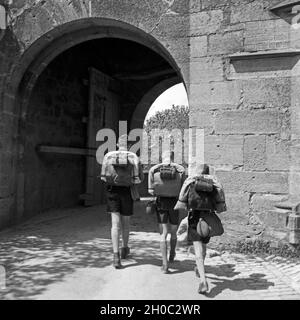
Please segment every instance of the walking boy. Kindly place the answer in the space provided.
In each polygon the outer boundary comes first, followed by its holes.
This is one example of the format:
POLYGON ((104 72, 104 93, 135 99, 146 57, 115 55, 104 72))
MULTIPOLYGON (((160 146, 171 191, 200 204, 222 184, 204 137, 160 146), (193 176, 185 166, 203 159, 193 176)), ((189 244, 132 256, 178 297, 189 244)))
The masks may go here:
POLYGON ((222 224, 215 212, 220 213, 226 211, 225 197, 222 186, 216 179, 216 178, 210 175, 208 164, 199 165, 198 171, 198 175, 192 176, 187 179, 182 187, 176 207, 176 208, 187 207, 188 211, 188 243, 193 243, 194 250, 195 254, 196 266, 195 270, 197 275, 200 279, 198 293, 203 294, 207 293, 209 289, 206 277, 204 264, 206 255, 206 246, 209 242, 212 236, 220 236, 224 232, 222 224))
POLYGON ((156 209, 160 235, 160 248, 162 256, 162 269, 163 273, 168 273, 167 245, 168 225, 169 223, 171 236, 170 241, 170 246, 169 261, 171 264, 174 260, 176 255, 177 233, 179 222, 179 211, 173 209, 177 201, 180 190, 184 180, 184 174, 185 170, 184 167, 171 161, 169 152, 165 152, 163 155, 163 162, 154 166, 149 170, 148 183, 148 192, 152 195, 156 196, 156 209))
POLYGON ((142 167, 138 157, 134 152, 127 151, 127 135, 123 135, 119 138, 118 151, 107 152, 103 160, 101 175, 101 179, 106 182, 107 212, 111 214, 111 234, 113 250, 113 265, 116 269, 120 269, 122 267, 121 260, 126 258, 130 252, 128 245, 129 240, 130 222, 130 218, 133 214, 133 201, 139 198, 136 185, 142 182, 144 177, 142 167), (120 232, 122 235, 122 246, 119 252, 119 242, 120 232))

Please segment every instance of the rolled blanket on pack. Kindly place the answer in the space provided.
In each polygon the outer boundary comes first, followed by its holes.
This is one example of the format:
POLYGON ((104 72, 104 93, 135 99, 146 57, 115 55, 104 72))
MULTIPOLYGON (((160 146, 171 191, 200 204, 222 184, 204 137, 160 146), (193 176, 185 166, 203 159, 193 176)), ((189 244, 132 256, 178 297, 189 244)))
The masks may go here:
MULTIPOLYGON (((217 213, 221 213, 222 212, 227 211, 227 209, 225 199, 225 195, 224 190, 222 185, 217 179, 217 178, 211 175, 205 175, 205 177, 210 177, 208 178, 212 179, 214 190, 213 189, 215 204, 215 208, 217 213)), ((197 175, 195 175, 187 178, 183 184, 183 185, 180 192, 178 200, 174 208, 176 210, 181 209, 187 209, 188 197, 189 193, 190 185, 196 181, 197 175)))
POLYGON ((143 176, 142 170, 142 166, 140 164, 138 156, 132 152, 121 150, 123 151, 112 151, 106 154, 103 160, 101 171, 101 179, 107 182, 107 179, 113 174, 115 174, 113 167, 115 165, 125 165, 129 162, 132 168, 131 177, 131 183, 134 184, 138 184, 142 182, 143 176))

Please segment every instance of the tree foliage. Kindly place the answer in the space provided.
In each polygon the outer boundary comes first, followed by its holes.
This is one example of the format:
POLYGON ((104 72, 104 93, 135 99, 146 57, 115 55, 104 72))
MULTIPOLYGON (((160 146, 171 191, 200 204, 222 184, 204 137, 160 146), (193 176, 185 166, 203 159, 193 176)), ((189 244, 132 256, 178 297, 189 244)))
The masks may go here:
MULTIPOLYGON (((149 160, 151 157, 151 153, 155 150, 159 152, 159 161, 162 161, 162 143, 161 138, 158 142, 157 140, 152 141, 150 132, 155 129, 166 130, 170 131, 170 134, 173 129, 179 129, 182 133, 182 147, 184 144, 184 137, 183 133, 184 129, 189 128, 189 107, 185 106, 173 105, 171 109, 166 109, 162 111, 156 112, 153 116, 146 120, 144 128, 148 135, 148 150, 144 150, 144 152, 148 152, 149 160)), ((170 139, 170 151, 174 150, 174 138, 171 134, 170 139)), ((144 167, 149 169, 151 166, 149 163, 148 167, 147 165, 144 167)), ((183 160, 183 165, 187 165, 183 160)), ((185 150, 183 148, 182 152, 185 150)))
POLYGON ((160 111, 156 113, 146 121, 145 125, 145 129, 147 133, 154 129, 169 129, 167 130, 178 129, 183 130, 189 127, 189 106, 178 106, 173 105, 171 109, 167 109, 160 111))

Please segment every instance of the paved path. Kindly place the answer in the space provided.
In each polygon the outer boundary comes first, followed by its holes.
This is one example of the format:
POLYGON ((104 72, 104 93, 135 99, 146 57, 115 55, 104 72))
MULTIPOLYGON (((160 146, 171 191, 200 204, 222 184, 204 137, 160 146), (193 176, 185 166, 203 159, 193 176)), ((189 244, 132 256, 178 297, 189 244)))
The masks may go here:
POLYGON ((300 267, 298 263, 272 256, 264 258, 260 258, 225 252, 221 253, 210 249, 206 263, 206 269, 211 292, 206 296, 197 294, 198 280, 193 272, 194 264, 194 256, 183 247, 178 248, 176 260, 170 269, 171 273, 166 275, 161 273, 158 237, 154 217, 143 215, 142 203, 138 203, 136 209, 138 213, 134 217, 130 243, 132 253, 128 260, 124 261, 122 270, 115 270, 111 265, 110 222, 102 207, 53 211, 34 218, 21 225, 0 233, 0 264, 6 267, 6 290, 0 290, 0 299, 181 299, 191 299, 195 300, 212 299, 300 299, 300 267))

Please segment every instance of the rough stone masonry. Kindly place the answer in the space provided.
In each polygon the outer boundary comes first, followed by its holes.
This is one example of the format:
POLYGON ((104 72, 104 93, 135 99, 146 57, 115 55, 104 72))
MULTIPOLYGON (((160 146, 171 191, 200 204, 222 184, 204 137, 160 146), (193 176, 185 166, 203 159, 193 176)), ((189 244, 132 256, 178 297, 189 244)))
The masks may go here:
MULTIPOLYGON (((270 214, 277 202, 299 199, 300 191, 300 33, 297 17, 299 1, 259 0, 102 0, 48 0, 0 0, 0 5, 6 10, 7 28, 0 31, 0 228, 16 223, 25 217, 51 208, 78 204, 86 183, 86 157, 75 155, 68 151, 64 154, 38 154, 37 145, 86 148, 89 92, 85 70, 92 66, 122 83, 118 94, 118 116, 120 120, 128 120, 132 127, 138 127, 155 98, 172 84, 183 81, 187 89, 190 107, 190 127, 205 128, 205 161, 215 166, 219 177, 225 188, 230 214, 245 215, 254 223, 269 225, 280 230, 285 228, 283 221, 270 214), (131 40, 141 46, 131 51, 135 58, 125 54, 131 40), (91 53, 106 51, 99 59, 91 53), (128 96, 126 88, 135 93, 128 96), (144 53, 137 57, 139 51, 144 53)), ((107 107, 106 119, 113 128, 114 124, 107 107)))

